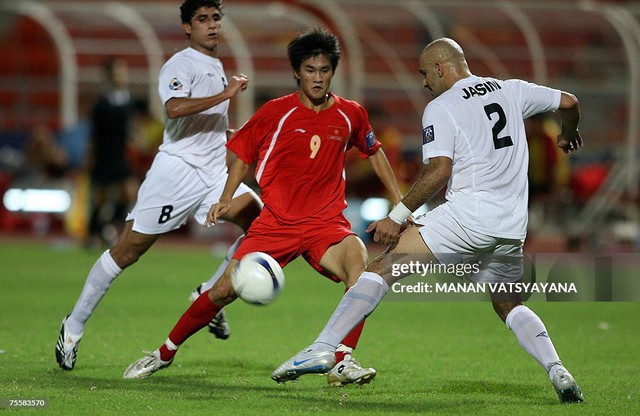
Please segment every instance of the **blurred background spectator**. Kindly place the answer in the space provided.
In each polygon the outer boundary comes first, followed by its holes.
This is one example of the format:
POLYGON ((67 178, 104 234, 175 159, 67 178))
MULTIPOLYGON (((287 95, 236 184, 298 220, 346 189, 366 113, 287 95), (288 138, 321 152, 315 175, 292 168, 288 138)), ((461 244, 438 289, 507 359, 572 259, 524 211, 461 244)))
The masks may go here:
POLYGON ((26 147, 24 173, 27 176, 22 178, 23 181, 29 182, 31 186, 42 186, 52 181, 64 178, 70 166, 69 157, 64 147, 59 144, 53 131, 47 126, 43 124, 35 126, 30 136, 26 147))
POLYGON ((571 173, 570 160, 557 146, 556 142, 560 127, 553 113, 541 113, 525 120, 525 124, 530 156, 528 172, 529 184, 529 235, 532 236, 537 233, 542 232, 544 227, 565 227, 566 206, 571 200, 572 196, 569 187, 571 173))
POLYGON ((87 245, 110 245, 117 237, 117 232, 128 211, 134 204, 139 184, 128 158, 129 143, 132 138, 132 124, 135 110, 134 101, 128 88, 128 64, 123 58, 115 58, 107 61, 104 66, 105 84, 107 88, 97 101, 91 115, 91 133, 86 162, 86 166, 91 182, 91 204, 87 245))

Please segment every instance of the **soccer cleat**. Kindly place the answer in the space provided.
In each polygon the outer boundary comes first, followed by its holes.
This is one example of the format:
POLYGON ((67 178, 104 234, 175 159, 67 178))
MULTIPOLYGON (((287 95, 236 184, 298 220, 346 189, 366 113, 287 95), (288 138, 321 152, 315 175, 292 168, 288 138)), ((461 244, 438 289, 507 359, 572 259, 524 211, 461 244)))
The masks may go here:
POLYGON ((221 309, 218 313, 208 324, 209 332, 215 335, 215 337, 220 339, 225 340, 230 337, 230 327, 226 319, 226 315, 224 309, 221 309))
POLYGON ((556 366, 554 370, 550 372, 551 381, 557 393, 559 398, 562 403, 582 402, 584 401, 584 397, 578 385, 570 373, 561 364, 556 366))
POLYGON ((60 332, 56 345, 55 353, 57 362, 63 370, 71 371, 74 368, 77 355, 78 346, 81 340, 82 334, 73 337, 66 329, 66 322, 69 317, 67 315, 62 321, 60 332))
POLYGON ((173 363, 173 358, 168 361, 163 361, 160 357, 159 349, 152 352, 142 351, 148 354, 144 357, 139 359, 131 364, 125 371, 123 377, 126 379, 146 379, 159 370, 169 367, 173 363))
POLYGON ((354 383, 355 384, 362 385, 367 384, 373 380, 377 373, 375 369, 371 368, 362 368, 358 362, 349 355, 347 355, 344 359, 335 365, 327 375, 327 380, 330 385, 341 387, 345 385, 354 383))
POLYGON ((204 284, 204 283, 194 289, 191 293, 189 297, 189 301, 192 302, 194 302, 202 293, 202 288, 204 284))
POLYGON ((271 378, 278 383, 297 380, 301 375, 314 373, 321 374, 327 373, 333 366, 335 362, 335 355, 333 351, 314 351, 307 348, 302 351, 279 366, 272 374, 271 378))
MULTIPOLYGON (((229 337, 231 332, 229 324, 226 318, 226 314, 223 308, 207 325, 210 333, 216 336, 215 337, 220 339, 225 340, 229 337)), ((193 290, 189 299, 192 303, 194 301, 201 295, 203 283, 193 290)))

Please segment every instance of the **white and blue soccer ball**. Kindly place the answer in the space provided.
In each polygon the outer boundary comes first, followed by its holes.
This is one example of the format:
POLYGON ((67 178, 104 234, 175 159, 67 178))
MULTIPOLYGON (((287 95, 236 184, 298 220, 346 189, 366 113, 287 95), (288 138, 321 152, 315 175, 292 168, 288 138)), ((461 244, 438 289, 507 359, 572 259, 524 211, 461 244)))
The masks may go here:
POLYGON ((231 280, 233 288, 239 298, 248 303, 258 305, 267 305, 273 302, 277 297, 283 288, 285 283, 285 279, 283 271, 277 261, 267 254, 262 252, 252 252, 245 255, 240 261, 232 274, 231 280))

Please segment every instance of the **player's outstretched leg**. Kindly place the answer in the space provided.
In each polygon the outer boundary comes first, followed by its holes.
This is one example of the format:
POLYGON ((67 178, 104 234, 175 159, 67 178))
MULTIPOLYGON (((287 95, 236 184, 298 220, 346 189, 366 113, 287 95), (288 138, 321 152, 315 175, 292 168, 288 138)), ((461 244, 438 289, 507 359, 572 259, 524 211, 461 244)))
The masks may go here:
POLYGON ((161 369, 166 368, 173 362, 174 357, 180 346, 192 335, 206 326, 214 316, 218 314, 221 308, 210 301, 208 291, 205 291, 187 310, 180 318, 169 334, 168 338, 159 348, 131 364, 124 372, 124 378, 132 379, 135 378, 146 378, 161 369))
POLYGON ((62 369, 69 371, 74 368, 77 356, 78 346, 81 340, 82 334, 74 336, 69 333, 67 327, 66 322, 69 317, 69 315, 63 319, 55 350, 56 361, 62 369))
POLYGON ((159 370, 169 367, 173 363, 173 358, 167 361, 163 361, 161 358, 159 349, 152 352, 144 351, 147 355, 135 361, 125 370, 123 377, 126 379, 146 379, 159 370))
POLYGON ((557 362, 551 363, 548 368, 548 372, 551 382, 555 389, 561 402, 564 403, 584 402, 584 397, 574 378, 562 364, 562 362, 558 361, 557 362))
MULTIPOLYGON (((560 400, 565 403, 570 402, 584 402, 583 394, 574 379, 562 364, 551 339, 543 322, 531 309, 524 305, 520 304, 509 311, 505 319, 505 323, 512 330, 521 346, 548 372, 550 380, 554 387, 560 400)), ((494 309, 498 312, 501 308, 494 303, 494 309)))
POLYGON ((282 383, 288 381, 293 381, 297 379, 302 375, 307 374, 323 374, 329 372, 335 364, 335 352, 331 348, 326 350, 306 348, 279 366, 272 374, 271 378, 278 383, 282 383))
POLYGON ((56 344, 55 353, 57 362, 62 369, 69 371, 74 368, 78 350, 78 345, 83 334, 86 321, 90 318, 98 304, 107 292, 115 279, 122 271, 111 255, 111 250, 107 250, 97 259, 88 275, 82 291, 76 303, 72 312, 63 319, 62 327, 56 344))
POLYGON ((361 275, 356 284, 347 291, 325 327, 313 344, 279 366, 272 374, 272 379, 277 382, 283 382, 296 379, 301 375, 311 373, 326 373, 332 369, 336 362, 335 351, 337 346, 362 320, 373 312, 388 290, 388 285, 380 276, 374 273, 366 272, 361 275))
MULTIPOLYGON (((216 338, 224 340, 228 339, 231 333, 230 326, 226 318, 226 314, 223 308, 207 325, 209 332, 215 336, 216 338)), ((190 301, 195 301, 199 297, 201 293, 205 291, 204 287, 207 283, 203 283, 193 290, 190 297, 190 301)))
MULTIPOLYGON (((229 248, 224 259, 214 274, 208 281, 203 283, 193 290, 190 296, 190 301, 194 301, 204 292, 212 287, 223 275, 232 259, 235 252, 244 238, 244 234, 238 238, 229 248)), ((230 326, 226 318, 226 314, 224 310, 222 310, 207 324, 209 332, 219 339, 225 340, 228 339, 231 333, 230 326)))

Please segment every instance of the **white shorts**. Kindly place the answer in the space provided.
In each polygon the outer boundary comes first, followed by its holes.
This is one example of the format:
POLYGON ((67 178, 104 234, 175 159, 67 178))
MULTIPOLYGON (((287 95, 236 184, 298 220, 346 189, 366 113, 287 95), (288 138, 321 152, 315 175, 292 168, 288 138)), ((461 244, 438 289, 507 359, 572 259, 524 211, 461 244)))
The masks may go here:
POLYGON ((524 273, 523 250, 524 240, 495 237, 474 231, 460 224, 455 218, 449 205, 445 203, 415 219, 416 225, 421 225, 419 232, 424 242, 440 263, 447 264, 456 264, 461 262, 474 263, 478 266, 475 273, 469 275, 470 279, 479 283, 508 282, 519 280, 524 273))
MULTIPOLYGON (((197 223, 203 224, 212 204, 218 202, 224 188, 228 176, 226 172, 220 175, 216 183, 211 187, 207 186, 201 179, 196 169, 178 157, 160 151, 156 156, 138 192, 136 204, 126 218, 127 221, 133 220, 133 230, 141 233, 150 235, 163 234, 176 229, 185 224, 191 215, 197 223)), ((234 198, 252 190, 242 182, 234 194, 234 198)))

